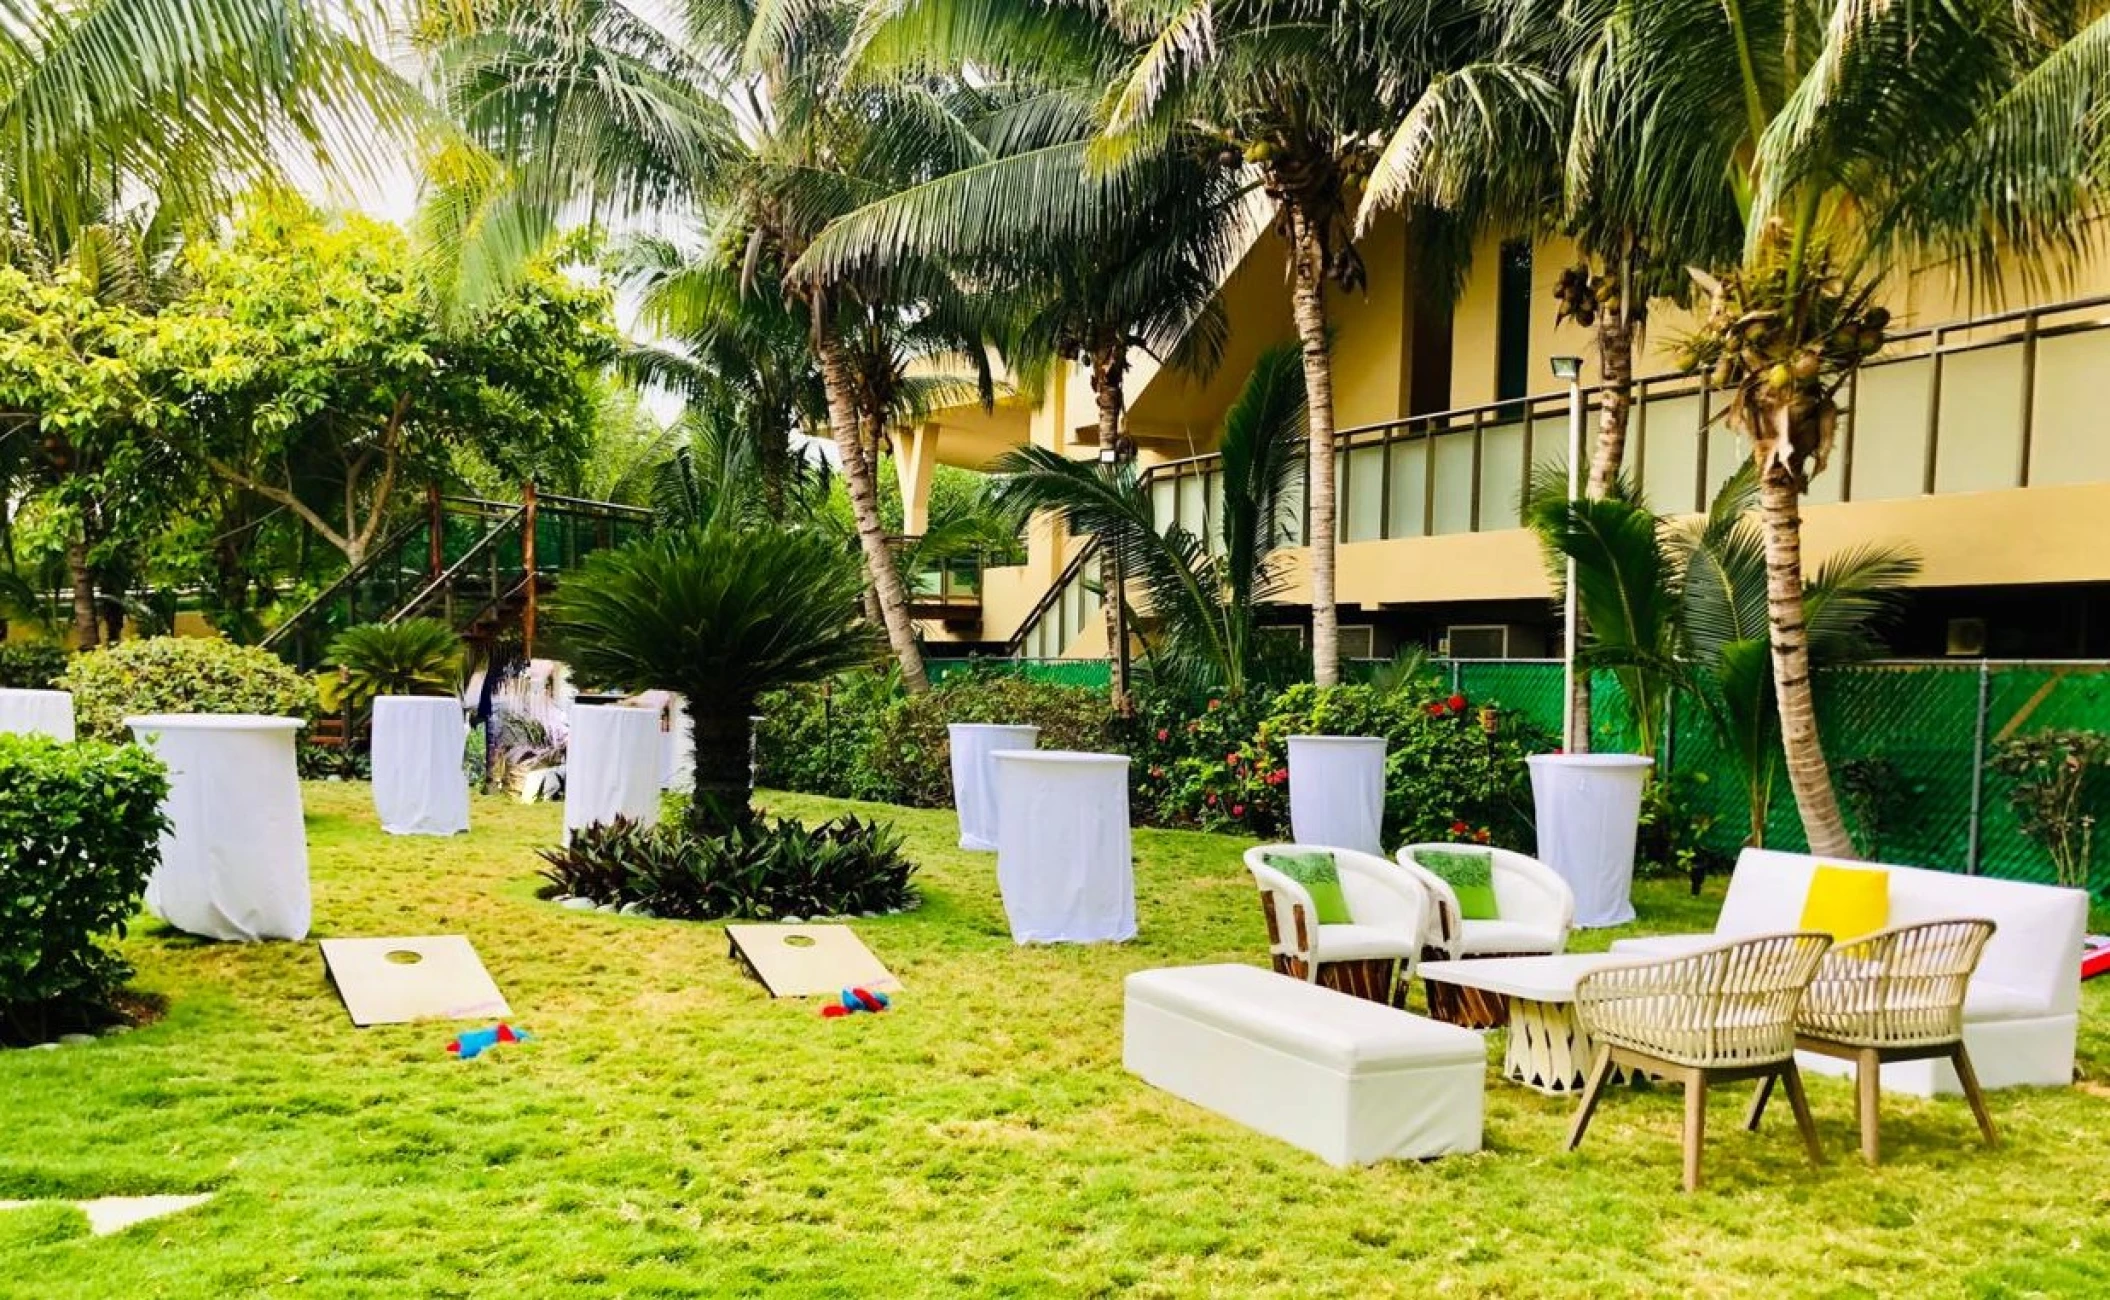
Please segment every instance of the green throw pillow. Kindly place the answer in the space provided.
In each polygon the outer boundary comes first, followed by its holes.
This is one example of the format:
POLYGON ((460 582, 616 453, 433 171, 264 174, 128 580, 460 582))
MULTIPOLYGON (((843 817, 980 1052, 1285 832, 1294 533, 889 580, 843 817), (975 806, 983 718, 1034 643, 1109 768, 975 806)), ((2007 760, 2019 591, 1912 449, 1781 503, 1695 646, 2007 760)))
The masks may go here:
POLYGON ((1422 849, 1415 852, 1414 861, 1447 883, 1458 900, 1462 920, 1499 920, 1496 897, 1492 882, 1492 851, 1484 848, 1461 847, 1453 849, 1422 849))
POLYGON ((1323 852, 1269 853, 1262 857, 1266 864, 1304 887, 1313 900, 1317 924, 1326 925, 1352 923, 1335 862, 1330 854, 1323 852))

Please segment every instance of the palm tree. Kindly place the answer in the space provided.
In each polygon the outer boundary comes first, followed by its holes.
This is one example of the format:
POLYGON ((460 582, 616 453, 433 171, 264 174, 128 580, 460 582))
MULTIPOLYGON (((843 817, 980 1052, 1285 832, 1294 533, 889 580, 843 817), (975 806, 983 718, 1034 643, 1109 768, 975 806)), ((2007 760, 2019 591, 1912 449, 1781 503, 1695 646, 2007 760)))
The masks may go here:
POLYGON ((1755 4, 1696 6, 1665 0, 1620 0, 1607 11, 1617 42, 1600 83, 1604 131, 1631 141, 1633 208, 1667 251, 1707 266, 1696 279, 1712 304, 1685 357, 1725 394, 1725 418, 1752 441, 1767 556, 1769 641, 1787 772, 1813 852, 1846 856, 1853 851, 1816 728, 1800 547, 1800 498, 1829 455, 1839 390, 1884 344, 1891 314, 1878 301, 1887 273, 1948 259, 1979 286, 1998 289, 2003 263, 2040 274, 2088 244, 2107 137, 2102 104, 2110 15, 2071 9, 2041 11, 1988 0, 1934 6, 1755 4), (1735 252, 1716 255, 1725 226, 1735 252))
POLYGON ((0 30, 0 200, 46 248, 63 249, 83 227, 103 221, 118 200, 148 194, 168 213, 211 215, 254 184, 280 176, 289 140, 325 160, 371 162, 375 143, 419 116, 417 96, 369 49, 362 26, 380 11, 301 0, 200 0, 183 4, 143 4, 117 0, 11 0, 0 30), (347 130, 350 124, 377 124, 385 131, 347 130))
POLYGON ((1307 472, 1314 681, 1325 687, 1340 679, 1335 561, 1335 454, 1328 290, 1357 291, 1366 278, 1355 244, 1354 217, 1384 136, 1438 76, 1477 63, 1490 40, 1490 14, 1483 6, 1418 0, 1223 0, 1167 6, 1147 0, 1115 0, 1117 20, 1140 39, 1106 102, 1106 126, 1095 155, 1101 166, 1116 166, 1143 153, 1169 148, 1253 171, 1274 212, 1275 230, 1287 245, 1294 321, 1302 352, 1311 434, 1307 472))
MULTIPOLYGON (((1052 362, 1083 367, 1094 395, 1099 448, 1125 449, 1126 378, 1137 351, 1187 370, 1207 372, 1220 356, 1227 326, 1216 293, 1235 255, 1238 179, 1225 169, 1179 154, 1156 159, 1116 185, 1100 185, 1084 173, 1085 149, 1098 127, 1090 109, 1094 75, 1105 70, 1093 50, 1115 46, 1111 30, 1095 32, 1104 42, 1076 39, 1076 24, 1105 16, 1095 10, 986 4, 986 0, 920 0, 865 34, 864 52, 934 39, 966 22, 983 35, 975 65, 1010 72, 1023 65, 1042 80, 988 87, 972 128, 990 152, 963 169, 886 196, 837 220, 808 248, 802 267, 885 269, 919 257, 951 266, 997 307, 1003 352, 1022 388, 1037 393, 1054 381, 1052 362), (1065 62, 1046 55, 1067 38, 1074 57, 1065 62)), ((1120 600, 1116 594, 1105 603, 1115 706, 1128 700, 1120 600)), ((1101 549, 1102 581, 1110 595, 1119 587, 1116 546, 1101 549)), ((897 54, 890 66, 897 75, 923 71, 897 54)), ((868 76, 884 71, 875 57, 864 66, 868 76)))
MULTIPOLYGON (((578 201, 618 216, 689 204, 702 231, 740 267, 742 290, 760 293, 769 270, 790 267, 831 218, 936 170, 950 169, 970 147, 948 100, 925 85, 894 90, 856 85, 842 78, 839 57, 852 27, 853 11, 839 3, 700 7, 679 38, 670 36, 623 0, 588 0, 557 7, 531 0, 497 0, 440 14, 428 47, 443 100, 485 156, 453 159, 431 194, 434 221, 450 233, 451 263, 468 287, 513 265, 548 236, 565 207, 578 201)), ((825 410, 880 614, 909 692, 928 688, 903 585, 880 521, 873 459, 867 450, 875 412, 859 409, 859 384, 879 368, 864 341, 872 325, 927 319, 945 279, 908 268, 884 282, 815 275, 784 279, 774 287, 803 316, 826 400, 825 410)))
MULTIPOLYGON (((1605 498, 1567 500, 1563 465, 1537 467, 1525 500, 1525 520, 1538 532, 1557 582, 1563 556, 1576 559, 1578 602, 1588 613, 1588 638, 1578 662, 1613 671, 1633 711, 1640 752, 1659 757, 1674 694, 1697 702, 1744 781, 1752 845, 1763 847, 1775 773, 1780 765, 1780 732, 1767 665, 1767 569, 1762 531, 1752 518, 1757 492, 1757 470, 1747 465, 1722 485, 1703 519, 1683 520, 1653 514, 1622 479, 1605 498)), ((1882 651, 1875 630, 1896 613, 1905 586, 1918 572, 1917 560, 1901 547, 1865 546, 1831 557, 1805 586, 1813 661, 1822 666, 1874 657, 1882 651)))
POLYGON ((871 661, 875 647, 870 626, 857 616, 862 580, 854 558, 824 533, 716 526, 663 531, 626 547, 596 554, 551 598, 551 624, 568 660, 584 679, 625 691, 667 690, 685 697, 693 719, 695 763, 689 825, 697 835, 722 836, 751 820, 751 717, 766 692, 820 680, 871 661))
POLYGON ((1101 545, 1118 548, 1156 626, 1150 652, 1163 681, 1180 688, 1242 695, 1250 684, 1259 646, 1258 606, 1284 588, 1278 552, 1288 539, 1283 510, 1298 477, 1297 442, 1306 434, 1300 353, 1291 345, 1266 351, 1227 414, 1221 442, 1221 554, 1212 553, 1207 541, 1177 524, 1159 528, 1150 493, 1142 488, 1131 462, 1102 467, 1036 445, 1017 449, 998 463, 999 499, 1020 512, 1056 511, 1073 531, 1097 536, 1101 545))
MULTIPOLYGON (((1765 539, 1751 517, 1758 482, 1755 467, 1746 466, 1722 486, 1704 519, 1665 525, 1660 534, 1674 573, 1681 647, 1696 675, 1689 688, 1706 711, 1724 749, 1736 763, 1745 781, 1751 844, 1763 848, 1774 777, 1781 753, 1779 718, 1768 668, 1768 577, 1765 539)), ((1882 651, 1874 630, 1896 613, 1905 586, 1918 572, 1918 561, 1902 547, 1866 546, 1832 556, 1803 587, 1811 658, 1818 667, 1874 657, 1882 651)))

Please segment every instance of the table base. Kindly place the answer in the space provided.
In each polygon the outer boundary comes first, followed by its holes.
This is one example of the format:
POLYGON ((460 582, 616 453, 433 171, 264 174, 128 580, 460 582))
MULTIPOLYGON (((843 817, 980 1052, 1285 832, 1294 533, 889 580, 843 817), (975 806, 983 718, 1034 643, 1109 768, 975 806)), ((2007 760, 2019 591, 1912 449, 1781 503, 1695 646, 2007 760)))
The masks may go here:
MULTIPOLYGON (((1574 1002, 1548 1003, 1513 997, 1509 999, 1510 1020, 1504 1071, 1510 1080, 1550 1095, 1565 1096, 1581 1092, 1596 1046, 1581 1024, 1574 1002)), ((1635 1077, 1628 1070, 1614 1066, 1609 1082, 1623 1084, 1635 1077)))

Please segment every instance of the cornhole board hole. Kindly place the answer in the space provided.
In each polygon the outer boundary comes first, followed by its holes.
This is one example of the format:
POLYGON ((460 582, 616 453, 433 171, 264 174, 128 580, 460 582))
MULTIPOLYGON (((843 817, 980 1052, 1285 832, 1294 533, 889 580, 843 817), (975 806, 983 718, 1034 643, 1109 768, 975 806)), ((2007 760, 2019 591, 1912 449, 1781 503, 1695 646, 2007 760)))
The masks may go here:
POLYGON ((465 936, 443 936, 331 939, 319 942, 326 967, 356 1027, 421 1020, 465 1020, 509 1016, 510 1008, 465 936))
POLYGON ((730 955, 741 961, 774 997, 799 997, 836 994, 848 986, 877 991, 898 990, 902 985, 846 925, 779 925, 759 924, 727 926, 730 955))

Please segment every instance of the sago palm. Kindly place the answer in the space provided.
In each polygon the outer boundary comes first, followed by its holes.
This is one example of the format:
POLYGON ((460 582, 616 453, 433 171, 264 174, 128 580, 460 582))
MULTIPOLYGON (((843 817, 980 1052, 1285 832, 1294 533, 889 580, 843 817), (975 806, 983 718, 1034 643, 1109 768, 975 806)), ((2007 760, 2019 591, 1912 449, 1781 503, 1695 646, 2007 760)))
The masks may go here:
POLYGON ((719 527, 665 531, 626 547, 594 555, 551 599, 550 622, 567 660, 581 678, 625 691, 666 690, 684 696, 693 724, 695 759, 690 821, 698 834, 719 835, 751 819, 751 720, 764 693, 821 679, 871 662, 877 649, 870 627, 859 618, 861 579, 855 558, 824 533, 719 527))
POLYGON ((461 636, 440 620, 419 618, 391 624, 367 624, 347 628, 333 639, 327 650, 325 665, 336 670, 319 676, 318 687, 323 706, 328 712, 364 716, 379 695, 451 696, 460 688, 465 649, 461 636))

